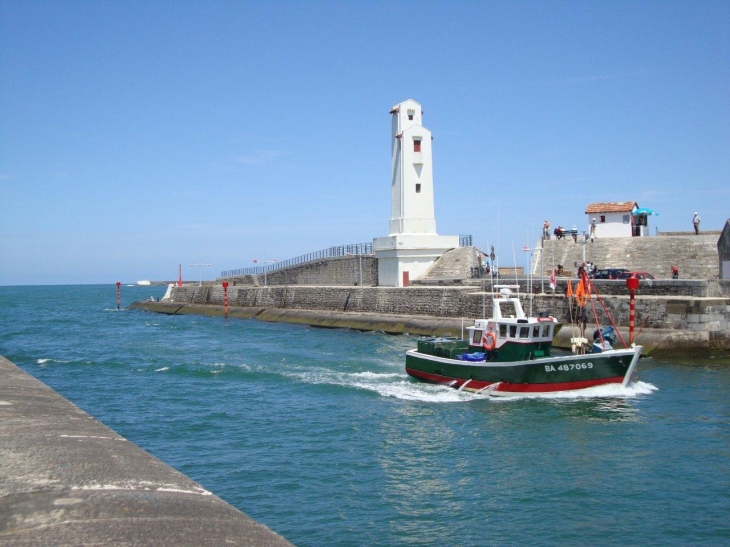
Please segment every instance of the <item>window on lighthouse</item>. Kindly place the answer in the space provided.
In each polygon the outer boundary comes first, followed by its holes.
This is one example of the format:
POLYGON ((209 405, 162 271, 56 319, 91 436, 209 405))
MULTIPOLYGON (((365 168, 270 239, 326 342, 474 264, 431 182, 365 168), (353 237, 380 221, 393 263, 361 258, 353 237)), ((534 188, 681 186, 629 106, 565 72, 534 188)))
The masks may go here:
POLYGON ((422 184, 418 183, 415 185, 416 191, 416 193, 420 193, 421 191, 421 185, 422 184))
POLYGON ((409 109, 407 115, 408 113, 408 120, 411 121, 415 118, 414 117, 415 111, 411 109, 409 109))
POLYGON ((414 141, 414 153, 420 153, 421 151, 421 140, 419 139, 415 140, 414 141))

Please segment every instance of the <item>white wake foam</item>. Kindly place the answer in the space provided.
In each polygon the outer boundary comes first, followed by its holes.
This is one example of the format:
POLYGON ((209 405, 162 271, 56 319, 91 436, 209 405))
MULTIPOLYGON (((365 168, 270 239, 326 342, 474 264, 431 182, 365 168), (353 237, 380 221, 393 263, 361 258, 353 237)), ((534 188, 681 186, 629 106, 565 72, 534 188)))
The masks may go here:
POLYGON ((510 394, 500 393, 492 396, 503 400, 510 399, 540 398, 543 399, 579 399, 602 398, 631 398, 641 395, 646 395, 658 390, 657 386, 639 381, 637 382, 631 382, 626 386, 619 384, 607 384, 579 390, 553 392, 547 393, 528 393, 510 394))
POLYGON ((376 385, 359 383, 353 384, 356 388, 374 391, 380 395, 386 397, 392 397, 403 400, 428 402, 433 403, 445 403, 466 402, 480 398, 470 393, 461 392, 450 387, 438 385, 421 383, 416 383, 404 378, 401 382, 376 385))
POLYGON ((62 364, 66 364, 72 362, 67 360, 62 360, 50 358, 38 358, 36 361, 37 364, 42 365, 57 363, 62 364))
POLYGON ((469 401, 475 398, 472 394, 460 392, 450 387, 412 381, 404 373, 388 372, 382 373, 367 371, 349 373, 320 369, 315 371, 297 372, 291 372, 286 375, 311 384, 322 384, 346 387, 375 392, 384 397, 392 397, 404 400, 414 400, 440 403, 469 401))
POLYGON ((488 389, 478 393, 457 390, 451 387, 420 382, 411 379, 402 372, 389 372, 381 373, 369 371, 354 372, 350 373, 325 369, 302 371, 288 371, 285 375, 310 384, 320 384, 347 387, 375 392, 384 397, 391 397, 406 400, 440 403, 465 402, 477 400, 491 399, 503 401, 528 398, 543 399, 629 398, 649 394, 659 388, 644 382, 632 382, 625 386, 618 384, 608 384, 580 390, 545 393, 536 393, 514 394, 496 393, 488 389))

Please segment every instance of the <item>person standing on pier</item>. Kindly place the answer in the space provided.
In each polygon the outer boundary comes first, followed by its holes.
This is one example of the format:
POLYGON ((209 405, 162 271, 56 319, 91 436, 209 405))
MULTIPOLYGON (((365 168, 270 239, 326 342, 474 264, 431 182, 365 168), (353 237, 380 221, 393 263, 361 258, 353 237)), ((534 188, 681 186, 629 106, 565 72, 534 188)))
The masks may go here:
POLYGON ((695 233, 697 236, 699 233, 699 227, 701 220, 701 219, 697 212, 695 212, 694 215, 692 222, 694 227, 695 233))
POLYGON ((543 240, 549 240, 550 238, 550 224, 548 220, 544 220, 543 231, 543 240))
POLYGON ((594 217, 591 222, 590 227, 590 233, 591 243, 595 237, 596 223, 596 218, 594 217))

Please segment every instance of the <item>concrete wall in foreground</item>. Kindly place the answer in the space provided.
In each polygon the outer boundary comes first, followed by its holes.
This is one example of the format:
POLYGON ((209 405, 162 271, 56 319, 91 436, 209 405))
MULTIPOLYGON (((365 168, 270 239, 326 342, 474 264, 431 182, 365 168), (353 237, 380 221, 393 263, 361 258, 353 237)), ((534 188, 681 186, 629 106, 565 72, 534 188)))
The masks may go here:
POLYGON ((291 544, 266 527, 257 523, 196 483, 122 437, 4 358, 0 356, 0 545, 27 546, 76 545, 186 546, 194 547, 232 545, 283 547, 291 544))

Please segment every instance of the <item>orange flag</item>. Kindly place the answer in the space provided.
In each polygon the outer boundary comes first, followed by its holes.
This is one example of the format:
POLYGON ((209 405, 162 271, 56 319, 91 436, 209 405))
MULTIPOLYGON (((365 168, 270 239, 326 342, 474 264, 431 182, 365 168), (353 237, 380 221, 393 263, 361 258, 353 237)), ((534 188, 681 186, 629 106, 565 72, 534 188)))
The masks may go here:
POLYGON ((573 295, 572 285, 569 279, 567 283, 567 288, 566 297, 570 298, 574 296, 573 295))
POLYGON ((580 306, 584 305, 587 299, 587 294, 584 281, 582 278, 576 285, 575 295, 578 302, 580 306))

